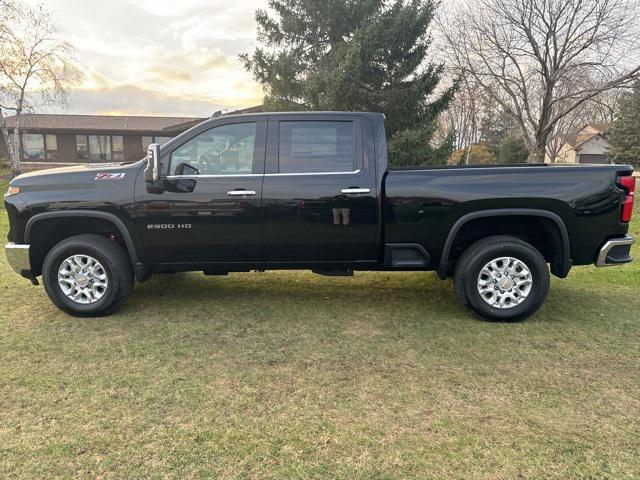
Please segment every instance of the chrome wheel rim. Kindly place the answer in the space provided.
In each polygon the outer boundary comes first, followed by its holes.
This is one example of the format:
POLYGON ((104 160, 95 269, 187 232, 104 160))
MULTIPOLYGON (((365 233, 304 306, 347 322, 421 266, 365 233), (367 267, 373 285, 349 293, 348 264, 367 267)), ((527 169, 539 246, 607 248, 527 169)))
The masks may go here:
POLYGON ((96 303, 106 294, 109 283, 107 274, 105 269, 99 261, 92 257, 87 255, 73 255, 64 260, 61 264, 58 271, 58 283, 62 291, 66 297, 77 303, 86 305, 96 303))
POLYGON ((495 309, 508 309, 516 307, 524 302, 530 294, 533 284, 533 277, 529 268, 523 261, 512 257, 499 257, 488 262, 481 270, 477 279, 477 289, 483 301, 495 309))

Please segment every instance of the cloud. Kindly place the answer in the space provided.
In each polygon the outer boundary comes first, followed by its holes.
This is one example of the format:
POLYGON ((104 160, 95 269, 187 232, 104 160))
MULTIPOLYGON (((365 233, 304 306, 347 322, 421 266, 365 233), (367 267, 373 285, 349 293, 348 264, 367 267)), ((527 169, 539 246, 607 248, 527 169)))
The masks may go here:
POLYGON ((122 85, 117 87, 93 90, 78 89, 71 92, 71 99, 74 106, 73 113, 85 113, 106 114, 118 112, 135 115, 186 116, 206 117, 223 108, 233 109, 242 108, 258 104, 261 101, 253 96, 254 92, 250 89, 231 102, 227 98, 205 97, 194 97, 171 94, 167 92, 150 90, 134 85, 122 85))
POLYGON ((161 65, 156 65, 146 68, 145 73, 163 82, 189 82, 193 80, 193 76, 190 72, 171 68, 161 65))
POLYGON ((197 9, 202 9, 217 3, 221 3, 214 0, 183 0, 179 2, 174 0, 129 0, 123 3, 135 6, 146 11, 149 14, 167 17, 172 17, 184 15, 197 9))
POLYGON ((210 69, 227 68, 233 66, 234 62, 230 57, 222 54, 215 54, 205 58, 201 59, 198 63, 200 68, 206 69, 210 69))
MULTIPOLYGON (((260 103, 262 95, 261 88, 244 69, 238 58, 239 53, 251 51, 255 44, 255 9, 265 7, 266 0, 126 0, 110 0, 107 5, 103 2, 80 0, 47 0, 46 5, 78 51, 76 62, 83 74, 82 84, 72 94, 72 111, 80 113, 124 111, 139 114, 158 114, 209 115, 213 109, 243 107, 260 103)), ((42 0, 25 0, 33 5, 42 0)))

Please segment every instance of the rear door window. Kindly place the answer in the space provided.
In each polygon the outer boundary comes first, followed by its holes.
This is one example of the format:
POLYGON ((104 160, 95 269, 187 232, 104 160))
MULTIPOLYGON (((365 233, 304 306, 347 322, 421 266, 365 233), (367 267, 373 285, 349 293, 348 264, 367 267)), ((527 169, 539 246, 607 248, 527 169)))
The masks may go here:
POLYGON ((284 121, 279 123, 279 144, 278 173, 327 173, 354 172, 356 164, 356 158, 354 137, 354 123, 350 121, 284 121))

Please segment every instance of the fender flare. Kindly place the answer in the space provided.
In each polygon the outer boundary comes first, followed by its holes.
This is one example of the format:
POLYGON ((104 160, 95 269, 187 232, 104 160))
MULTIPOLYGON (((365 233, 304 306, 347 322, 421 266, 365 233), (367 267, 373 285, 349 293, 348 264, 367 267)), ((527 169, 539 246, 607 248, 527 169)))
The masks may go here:
POLYGON ((112 213, 89 210, 65 210, 63 211, 56 211, 40 213, 33 216, 28 220, 25 229, 24 241, 28 244, 30 243, 31 232, 35 224, 42 220, 57 218, 90 217, 105 220, 112 222, 119 231, 126 245, 134 269, 140 263, 136 247, 130 232, 123 221, 119 217, 112 213))
POLYGON ((571 257, 569 235, 565 224, 561 217, 555 213, 550 211, 537 209, 492 209, 474 212, 464 215, 455 222, 448 235, 444 246, 441 258, 437 271, 439 278, 446 280, 449 258, 453 244, 457 235, 463 226, 470 221, 480 218, 503 216, 522 216, 541 217, 551 220, 558 227, 562 241, 561 265, 559 271, 554 273, 561 278, 565 278, 568 274, 572 264, 571 257))

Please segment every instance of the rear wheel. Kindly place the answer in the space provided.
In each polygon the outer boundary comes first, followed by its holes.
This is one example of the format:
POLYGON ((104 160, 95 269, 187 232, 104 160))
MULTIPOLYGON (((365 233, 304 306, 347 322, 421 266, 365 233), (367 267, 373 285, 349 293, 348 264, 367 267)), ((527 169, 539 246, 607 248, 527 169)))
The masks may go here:
POLYGON ((100 235, 86 234, 68 238, 55 245, 46 256, 43 266, 43 279, 46 292, 56 306, 67 313, 76 316, 84 317, 108 315, 117 309, 130 295, 134 281, 130 260, 123 248, 116 243, 100 235))
POLYGON ((498 321, 512 321, 521 320, 535 313, 545 301, 549 290, 550 276, 544 257, 531 245, 514 237, 504 236, 494 236, 479 241, 468 247, 457 262, 454 280, 456 295, 463 304, 482 318, 498 321))

